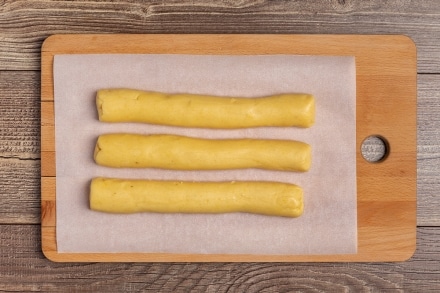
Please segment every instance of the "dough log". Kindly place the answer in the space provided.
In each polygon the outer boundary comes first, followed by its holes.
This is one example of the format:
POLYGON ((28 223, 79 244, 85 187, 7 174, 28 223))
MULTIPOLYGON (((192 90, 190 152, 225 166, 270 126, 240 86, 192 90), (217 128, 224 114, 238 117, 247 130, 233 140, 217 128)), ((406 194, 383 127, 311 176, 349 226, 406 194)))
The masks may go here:
POLYGON ((186 127, 219 128, 229 129, 268 126, 275 126, 286 127, 290 126, 303 127, 309 127, 313 125, 315 120, 315 104, 314 97, 309 94, 284 94, 255 98, 241 98, 212 96, 189 94, 168 94, 156 92, 150 92, 128 89, 102 89, 97 92, 96 103, 100 122, 135 122, 186 127))
POLYGON ((94 178, 91 183, 90 192, 90 206, 91 210, 113 213, 129 213, 146 212, 169 213, 224 213, 241 212, 290 217, 299 217, 303 212, 303 190, 298 186, 291 184, 272 182, 188 182, 166 181, 130 180, 103 178, 94 178))
POLYGON ((94 159, 97 164, 110 167, 124 168, 155 168, 181 170, 212 170, 253 168, 304 172, 309 170, 311 163, 311 146, 302 142, 286 140, 240 139, 204 139, 173 135, 105 134, 98 137, 95 148, 94 159))

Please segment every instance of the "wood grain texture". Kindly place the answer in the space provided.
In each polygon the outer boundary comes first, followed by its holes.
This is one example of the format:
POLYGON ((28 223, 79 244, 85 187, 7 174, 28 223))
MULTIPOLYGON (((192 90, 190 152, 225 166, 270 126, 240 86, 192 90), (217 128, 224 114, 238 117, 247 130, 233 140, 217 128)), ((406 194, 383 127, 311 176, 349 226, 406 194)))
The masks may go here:
POLYGON ((40 160, 30 160, 10 159, 0 158, 0 224, 19 223, 40 223, 40 160))
MULTIPOLYGON (((414 43, 408 38, 401 36, 301 35, 99 35, 88 35, 55 35, 45 41, 42 48, 41 98, 42 102, 42 158, 49 162, 42 161, 42 173, 54 177, 55 143, 53 132, 54 117, 52 111, 54 98, 53 81, 53 59, 56 54, 162 53, 169 54, 252 54, 347 55, 356 57, 357 106, 356 131, 357 150, 356 154, 358 219, 358 253, 349 255, 285 255, 281 256, 259 255, 200 255, 140 253, 125 254, 75 253, 57 253, 55 229, 52 217, 42 217, 43 251, 47 257, 56 261, 246 261, 399 261, 409 258, 415 250, 416 200, 416 60, 414 43), (376 164, 367 163, 360 154, 360 146, 365 137, 372 134, 379 134, 385 137, 392 147, 390 154, 383 162, 376 164), (44 111, 49 109, 49 116, 44 111)), ((56 201, 56 191, 52 182, 52 189, 42 188, 42 215, 52 214, 56 201), (51 208, 46 213, 45 208, 51 208)), ((42 182, 48 182, 56 178, 43 175, 42 182)))
POLYGON ((94 1, 20 1, 6 0, 1 2, 0 9, 0 70, 39 70, 40 48, 43 40, 50 35, 64 33, 196 33, 245 33, 318 34, 404 34, 410 36, 417 44, 419 57, 418 70, 424 73, 440 73, 440 49, 436 42, 440 37, 440 7, 435 0, 415 1, 403 0, 381 1, 328 0, 310 1, 194 1, 114 1, 110 2, 94 1))
POLYGON ((440 75, 420 75, 418 79, 418 140, 418 158, 417 169, 418 177, 417 181, 418 189, 418 225, 431 226, 440 226, 440 199, 439 195, 440 187, 440 93, 439 89, 440 85, 440 75))
POLYGON ((41 254, 39 225, 0 225, 0 290, 6 291, 81 292, 243 292, 415 292, 435 292, 440 290, 440 272, 437 267, 440 260, 440 228, 418 228, 417 236, 418 246, 416 253, 409 261, 401 263, 322 263, 318 264, 302 263, 291 264, 287 263, 137 263, 73 263, 63 264, 50 262, 41 254))
POLYGON ((39 159, 40 155, 40 101, 39 97, 40 93, 40 74, 37 72, 16 72, 0 71, 0 152, 1 158, 34 159, 39 159))
POLYGON ((40 206, 39 202, 40 196, 40 132, 39 128, 40 120, 39 80, 40 76, 39 72, 13 72, 0 71, 0 208, 0 223, 40 223, 40 206))

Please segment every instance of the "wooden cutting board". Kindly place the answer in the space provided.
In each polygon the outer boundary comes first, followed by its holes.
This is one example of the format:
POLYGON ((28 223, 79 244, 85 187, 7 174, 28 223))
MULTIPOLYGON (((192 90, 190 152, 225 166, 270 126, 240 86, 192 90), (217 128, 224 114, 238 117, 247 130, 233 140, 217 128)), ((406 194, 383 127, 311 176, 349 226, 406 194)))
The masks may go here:
POLYGON ((281 262, 404 261, 413 255, 416 245, 416 111, 417 107, 416 84, 416 47, 408 37, 393 35, 386 36, 372 35, 55 35, 47 38, 42 47, 41 82, 41 207, 42 249, 46 257, 54 261, 71 262, 172 262, 281 262), (158 54, 235 54, 259 55, 269 54, 355 56, 357 76, 356 141, 358 232, 358 254, 341 255, 240 255, 218 254, 214 255, 147 253, 58 253, 56 241, 56 192, 53 64, 54 54, 103 54, 107 53, 158 54), (371 135, 377 135, 386 139, 389 153, 384 160, 374 163, 366 161, 361 154, 361 147, 364 140, 371 135))

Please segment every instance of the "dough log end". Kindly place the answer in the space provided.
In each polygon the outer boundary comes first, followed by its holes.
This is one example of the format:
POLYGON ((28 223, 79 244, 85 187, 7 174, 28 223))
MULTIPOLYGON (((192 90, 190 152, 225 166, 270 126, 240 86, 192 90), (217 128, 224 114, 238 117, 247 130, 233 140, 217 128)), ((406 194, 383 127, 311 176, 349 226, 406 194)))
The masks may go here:
POLYGON ((101 178, 93 178, 91 181, 90 185, 89 196, 89 206, 91 210, 96 211, 100 211, 99 196, 99 190, 101 187, 103 179, 101 178))
POLYGON ((98 120, 100 121, 104 121, 103 118, 103 99, 101 97, 102 90, 98 90, 96 96, 96 106, 98 114, 98 120))
POLYGON ((294 185, 290 185, 286 191, 282 193, 277 195, 276 204, 273 209, 277 209, 272 213, 280 216, 294 218, 300 217, 304 211, 304 201, 303 190, 300 186, 294 185))
POLYGON ((288 164, 286 168, 280 169, 286 171, 305 172, 309 171, 311 167, 312 163, 312 148, 309 144, 302 142, 294 142, 294 145, 290 147, 289 154, 286 158, 285 162, 289 163, 288 164))
POLYGON ((89 207, 91 210, 99 212, 123 214, 133 213, 137 211, 131 209, 129 205, 127 206, 127 202, 130 199, 122 192, 121 194, 121 184, 125 181, 117 179, 100 177, 96 177, 91 180, 89 194, 89 207))
POLYGON ((311 167, 312 161, 312 149, 310 145, 306 144, 305 149, 306 147, 306 150, 304 154, 303 163, 301 167, 303 168, 299 171, 305 172, 309 171, 311 167))
POLYGON ((93 155, 95 163, 100 164, 99 159, 99 154, 101 150, 99 142, 100 139, 99 136, 96 142, 94 152, 94 157, 93 155))
POLYGON ((307 117, 306 121, 304 122, 304 126, 306 127, 310 127, 314 125, 315 123, 316 108, 315 99, 313 95, 308 95, 309 103, 308 101, 308 106, 306 111, 307 113, 306 117, 307 117))
POLYGON ((292 207, 292 212, 291 217, 299 217, 303 214, 304 210, 304 206, 303 193, 301 189, 301 193, 298 200, 297 201, 294 207, 292 207))
POLYGON ((315 123, 316 108, 315 99, 313 95, 309 94, 305 94, 300 97, 300 98, 297 105, 293 106, 296 108, 292 111, 296 111, 298 120, 296 126, 304 128, 308 128, 314 125, 315 123))

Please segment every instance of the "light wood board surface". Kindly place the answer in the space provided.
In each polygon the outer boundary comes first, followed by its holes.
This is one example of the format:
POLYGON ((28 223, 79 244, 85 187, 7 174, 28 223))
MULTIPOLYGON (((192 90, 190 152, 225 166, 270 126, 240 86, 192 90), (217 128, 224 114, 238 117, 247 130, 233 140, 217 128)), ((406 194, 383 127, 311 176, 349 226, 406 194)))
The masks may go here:
POLYGON ((46 256, 55 261, 188 261, 196 262, 217 261, 375 261, 401 261, 411 257, 415 249, 416 227, 416 50, 413 42, 408 37, 394 35, 386 36, 367 35, 363 36, 351 35, 56 35, 47 39, 42 46, 41 105, 42 247, 46 256), (55 153, 53 99, 53 56, 60 53, 67 54, 98 53, 129 53, 220 54, 289 54, 312 55, 347 55, 356 57, 357 83, 357 134, 358 234, 358 253, 353 255, 296 255, 278 256, 256 255, 195 255, 140 253, 128 254, 86 254, 58 253, 56 248, 55 225, 55 204, 56 200, 55 181, 55 153), (389 156, 383 162, 371 163, 363 159, 360 151, 362 142, 368 135, 380 135, 386 138, 390 146, 389 156))

